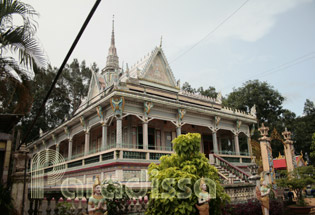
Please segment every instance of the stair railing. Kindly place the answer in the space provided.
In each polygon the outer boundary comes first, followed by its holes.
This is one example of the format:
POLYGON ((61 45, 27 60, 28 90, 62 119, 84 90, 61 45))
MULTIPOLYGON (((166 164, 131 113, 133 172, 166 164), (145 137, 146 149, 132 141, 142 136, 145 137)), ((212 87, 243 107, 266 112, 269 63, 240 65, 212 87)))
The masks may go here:
POLYGON ((242 180, 246 182, 249 182, 249 177, 251 176, 239 168, 233 165, 224 159, 215 154, 213 154, 213 155, 215 159, 215 163, 219 164, 221 166, 230 172, 235 175, 242 180))

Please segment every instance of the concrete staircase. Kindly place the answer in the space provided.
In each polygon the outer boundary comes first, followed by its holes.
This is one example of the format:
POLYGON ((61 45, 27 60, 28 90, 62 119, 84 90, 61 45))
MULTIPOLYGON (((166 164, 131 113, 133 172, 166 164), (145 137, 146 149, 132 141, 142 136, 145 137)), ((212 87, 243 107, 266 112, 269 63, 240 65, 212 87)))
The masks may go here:
POLYGON ((249 181, 250 174, 244 171, 232 164, 227 161, 221 157, 215 154, 210 154, 209 159, 210 164, 212 164, 218 171, 221 181, 222 184, 235 184, 248 183, 249 181))
POLYGON ((231 183, 235 184, 240 183, 244 183, 245 181, 241 179, 230 171, 223 167, 216 164, 214 165, 218 171, 219 175, 221 179, 222 180, 220 180, 222 184, 231 184, 231 183))

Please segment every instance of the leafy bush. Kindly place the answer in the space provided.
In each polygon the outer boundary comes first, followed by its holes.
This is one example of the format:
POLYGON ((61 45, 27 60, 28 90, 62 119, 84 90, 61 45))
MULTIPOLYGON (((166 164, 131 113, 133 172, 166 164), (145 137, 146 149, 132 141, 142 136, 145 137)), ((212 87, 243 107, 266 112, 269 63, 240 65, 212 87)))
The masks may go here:
MULTIPOLYGON (((258 200, 254 199, 252 199, 247 202, 243 203, 226 205, 222 210, 222 214, 227 215, 243 215, 248 214, 262 215, 262 211, 261 206, 258 200)), ((270 215, 283 215, 285 211, 284 210, 284 205, 282 201, 280 200, 270 200, 270 215)))
POLYGON ((6 214, 11 215, 16 214, 17 211, 15 209, 13 204, 13 200, 11 196, 11 191, 9 187, 5 187, 1 182, 0 185, 0 208, 1 214, 6 214))
POLYGON ((64 201, 66 202, 61 202, 57 204, 58 214, 61 215, 72 215, 71 211, 72 207, 72 204, 69 202, 64 201))
POLYGON ((311 185, 315 183, 314 175, 315 171, 313 166, 303 166, 301 167, 295 168, 293 172, 288 173, 287 171, 283 171, 279 174, 283 177, 282 178, 277 180, 277 183, 279 187, 285 188, 289 188, 295 192, 298 198, 297 205, 301 205, 302 206, 306 205, 302 192, 306 187, 307 185, 311 185))
MULTIPOLYGON (((153 163, 149 165, 149 176, 153 187, 150 193, 150 197, 149 206, 146 214, 151 215, 162 215, 166 214, 170 215, 177 214, 198 214, 195 204, 198 202, 198 198, 194 192, 194 184, 202 177, 210 179, 214 182, 216 189, 209 189, 210 196, 216 194, 216 198, 210 200, 210 214, 221 214, 221 205, 225 202, 229 200, 229 196, 225 193, 223 188, 219 182, 219 177, 216 168, 210 165, 208 159, 200 151, 200 144, 201 138, 200 134, 195 134, 189 133, 185 135, 181 135, 175 139, 173 141, 175 153, 171 155, 163 156, 160 159, 160 165, 153 163), (187 183, 186 179, 189 179, 191 183, 187 183), (192 195, 186 195, 190 193, 192 195)), ((199 184, 197 186, 199 189, 199 184)))

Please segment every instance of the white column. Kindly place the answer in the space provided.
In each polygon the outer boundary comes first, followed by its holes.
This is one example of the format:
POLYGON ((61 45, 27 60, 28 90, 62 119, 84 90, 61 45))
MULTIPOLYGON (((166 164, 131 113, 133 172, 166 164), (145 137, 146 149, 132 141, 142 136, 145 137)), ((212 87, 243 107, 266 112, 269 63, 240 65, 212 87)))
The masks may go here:
POLYGON ((121 117, 117 116, 116 119, 117 119, 116 124, 116 147, 122 147, 122 121, 121 117))
POLYGON ((106 149, 107 145, 107 130, 108 126, 106 124, 102 124, 102 141, 101 150, 104 151, 106 149))
POLYGON ((143 129, 143 149, 148 149, 148 122, 143 122, 143 127, 142 125, 143 129))
POLYGON ((235 149, 236 155, 240 155, 239 141, 238 136, 239 135, 234 135, 234 136, 235 149))
POLYGON ((72 154, 72 139, 69 139, 68 146, 68 160, 71 160, 72 154))
POLYGON ((248 152, 251 157, 252 155, 252 150, 251 143, 251 139, 252 138, 248 137, 247 138, 248 152))
POLYGON ((218 148, 217 137, 216 132, 213 132, 212 134, 213 142, 213 146, 214 154, 218 154, 218 148))
POLYGON ((55 161, 56 165, 57 163, 60 159, 59 154, 60 146, 59 148, 60 143, 58 144, 56 144, 56 152, 55 161))
POLYGON ((181 135, 181 127, 179 125, 177 128, 176 126, 176 131, 177 137, 181 135))
POLYGON ((89 149, 90 135, 89 130, 86 130, 85 135, 85 147, 84 154, 85 156, 89 154, 89 149))

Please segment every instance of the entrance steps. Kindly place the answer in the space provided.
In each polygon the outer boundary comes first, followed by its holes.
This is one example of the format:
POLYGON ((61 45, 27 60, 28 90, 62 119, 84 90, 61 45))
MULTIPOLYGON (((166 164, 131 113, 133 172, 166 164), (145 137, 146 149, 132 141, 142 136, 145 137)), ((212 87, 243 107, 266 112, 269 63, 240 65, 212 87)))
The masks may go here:
POLYGON ((249 181, 250 174, 244 171, 227 161, 221 157, 215 154, 210 154, 209 157, 210 164, 212 164, 218 171, 221 181, 222 184, 233 184, 248 183, 249 181))

